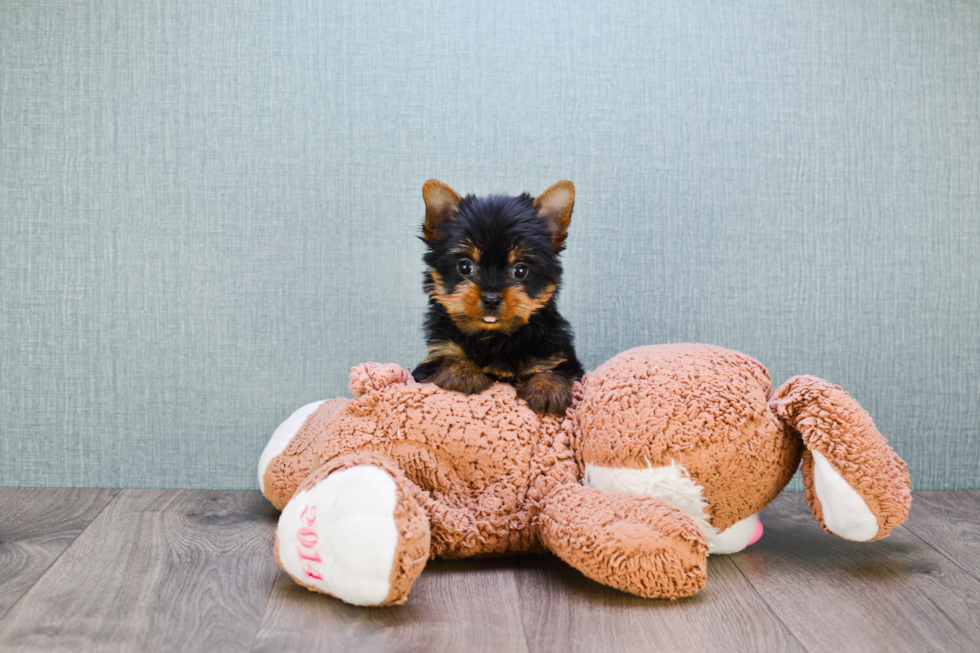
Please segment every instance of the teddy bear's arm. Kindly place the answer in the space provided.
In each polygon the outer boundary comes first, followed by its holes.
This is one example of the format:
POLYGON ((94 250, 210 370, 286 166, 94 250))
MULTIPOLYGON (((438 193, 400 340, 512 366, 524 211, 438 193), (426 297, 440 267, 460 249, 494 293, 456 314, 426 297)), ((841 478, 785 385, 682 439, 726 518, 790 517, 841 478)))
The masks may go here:
POLYGON ((886 537, 891 530, 905 521, 911 502, 909 474, 904 463, 878 431, 867 412, 840 387, 813 376, 797 376, 787 381, 776 393, 770 404, 778 416, 799 433, 805 446, 801 469, 807 497, 814 516, 825 531, 853 541, 872 541, 886 537))
POLYGON ((540 517, 540 535, 545 547, 593 580, 647 598, 678 598, 692 595, 705 586, 707 565, 707 540, 694 521, 680 510, 658 499, 604 491, 569 483, 559 487, 546 498, 540 517))

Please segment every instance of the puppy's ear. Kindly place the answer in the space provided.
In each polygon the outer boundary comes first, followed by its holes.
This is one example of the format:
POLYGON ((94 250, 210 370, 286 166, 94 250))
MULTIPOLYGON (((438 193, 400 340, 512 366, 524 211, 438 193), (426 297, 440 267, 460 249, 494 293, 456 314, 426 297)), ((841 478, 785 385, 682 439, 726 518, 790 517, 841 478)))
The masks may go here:
POLYGON ((437 239, 440 228, 458 209, 461 198, 453 189, 438 180, 430 179, 423 184, 423 196, 426 206, 426 213, 422 238, 426 242, 431 243, 437 239))
POLYGON ((558 182, 547 189, 534 200, 533 205, 537 210, 539 215, 545 222, 553 234, 553 247, 559 251, 563 248, 570 222, 573 208, 575 191, 572 182, 563 180, 558 182))

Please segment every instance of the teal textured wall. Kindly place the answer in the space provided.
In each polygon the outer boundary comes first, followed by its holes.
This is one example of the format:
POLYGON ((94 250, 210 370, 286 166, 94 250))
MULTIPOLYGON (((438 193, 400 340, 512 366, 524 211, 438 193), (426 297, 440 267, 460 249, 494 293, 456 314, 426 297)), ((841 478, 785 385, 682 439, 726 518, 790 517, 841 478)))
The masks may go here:
POLYGON ((578 185, 561 306, 576 328, 582 359, 591 367, 629 346, 674 341, 710 342, 744 351, 766 363, 777 385, 795 373, 815 374, 841 384, 865 406, 910 466, 916 489, 980 488, 980 4, 962 2, 655 2, 573 3, 432 1, 407 5, 299 0, 0 2, 0 484, 247 488, 255 485, 254 463, 273 428, 298 405, 345 392, 348 367, 368 359, 412 365, 421 358, 421 183, 434 176, 463 192, 538 192, 563 177, 578 185))

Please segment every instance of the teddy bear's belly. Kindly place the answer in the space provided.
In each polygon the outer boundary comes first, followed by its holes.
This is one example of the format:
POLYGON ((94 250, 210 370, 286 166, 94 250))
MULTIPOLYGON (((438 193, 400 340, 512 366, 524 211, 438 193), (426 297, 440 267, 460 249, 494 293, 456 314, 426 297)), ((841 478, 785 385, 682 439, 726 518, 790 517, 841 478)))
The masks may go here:
POLYGON ((435 446, 402 440, 391 444, 386 453, 426 495, 421 499, 430 519, 433 557, 452 558, 515 553, 533 549, 537 544, 527 500, 530 488, 532 447, 530 442, 512 442, 505 448, 465 446, 461 447, 435 446))

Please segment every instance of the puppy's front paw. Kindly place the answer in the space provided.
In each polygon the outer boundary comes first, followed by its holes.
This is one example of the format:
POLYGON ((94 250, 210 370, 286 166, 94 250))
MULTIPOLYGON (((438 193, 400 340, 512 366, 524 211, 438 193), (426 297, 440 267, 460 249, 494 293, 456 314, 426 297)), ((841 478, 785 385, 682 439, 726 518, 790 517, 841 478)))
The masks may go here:
POLYGON ((565 378, 551 371, 546 371, 534 375, 517 385, 517 393, 519 397, 523 398, 536 413, 563 416, 572 400, 572 382, 565 378))
POLYGON ((441 388, 468 394, 477 394, 487 389, 494 383, 492 379, 474 366, 461 363, 451 363, 440 366, 431 377, 431 381, 441 388))

